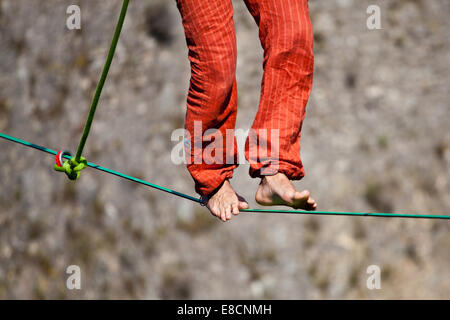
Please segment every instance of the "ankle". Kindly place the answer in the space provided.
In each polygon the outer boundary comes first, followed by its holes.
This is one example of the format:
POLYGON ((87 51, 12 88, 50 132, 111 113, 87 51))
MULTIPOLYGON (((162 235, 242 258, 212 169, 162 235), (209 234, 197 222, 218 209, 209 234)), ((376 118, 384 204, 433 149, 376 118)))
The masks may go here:
POLYGON ((268 179, 266 178, 269 176, 262 176, 260 181, 260 185, 264 185, 268 183, 268 179))
POLYGON ((288 178, 285 175, 285 174, 278 172, 278 173, 271 175, 266 175, 261 178, 261 182, 267 183, 268 182, 284 177, 288 178))

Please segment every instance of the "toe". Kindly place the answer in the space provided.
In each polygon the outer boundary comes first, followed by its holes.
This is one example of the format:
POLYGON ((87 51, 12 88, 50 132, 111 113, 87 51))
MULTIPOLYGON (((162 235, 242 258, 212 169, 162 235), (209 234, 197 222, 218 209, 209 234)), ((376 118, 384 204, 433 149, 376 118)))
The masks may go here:
POLYGON ((238 209, 248 209, 249 207, 248 203, 242 196, 238 195, 238 209))
POLYGON ((249 204, 248 203, 243 201, 239 201, 238 208, 241 209, 247 209, 249 208, 249 204))
POLYGON ((214 212, 216 212, 213 214, 217 215, 215 216, 221 220, 223 220, 222 215, 223 217, 222 213, 222 209, 219 207, 217 207, 214 212))
POLYGON ((237 203, 233 203, 232 207, 232 211, 233 215, 238 215, 239 213, 239 204, 237 203))
POLYGON ((280 195, 280 196, 282 200, 288 204, 292 204, 294 203, 295 191, 289 191, 291 190, 284 192, 280 195))
POLYGON ((222 208, 220 212, 220 217, 223 222, 226 222, 227 221, 226 212, 225 208, 222 208))
POLYGON ((232 208, 230 204, 228 207, 227 205, 225 212, 226 218, 227 220, 231 220, 232 216, 232 208))
POLYGON ((210 208, 210 210, 211 214, 219 218, 220 218, 220 212, 217 207, 213 206, 215 207, 210 208))
POLYGON ((312 211, 316 210, 317 206, 317 203, 313 200, 315 199, 309 198, 307 202, 307 206, 306 209, 312 211))
POLYGON ((297 191, 295 194, 295 200, 299 200, 308 199, 310 195, 310 192, 307 190, 303 190, 305 191, 299 192, 297 191))

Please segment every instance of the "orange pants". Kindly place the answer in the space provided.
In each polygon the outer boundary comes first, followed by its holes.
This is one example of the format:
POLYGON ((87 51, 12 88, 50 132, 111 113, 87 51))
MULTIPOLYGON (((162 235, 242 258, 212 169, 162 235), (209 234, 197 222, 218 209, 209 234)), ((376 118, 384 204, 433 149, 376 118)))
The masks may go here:
MULTIPOLYGON (((306 106, 312 87, 314 58, 313 53, 313 35, 307 0, 244 0, 259 27, 259 34, 264 53, 264 73, 259 108, 252 126, 257 146, 247 139, 245 155, 250 164, 250 176, 255 177, 282 172, 292 180, 299 180, 305 175, 300 156, 300 137, 306 106), (272 130, 277 131, 278 138, 276 146, 277 152, 272 152, 275 145, 271 139, 272 130), (252 150, 256 150, 256 156, 252 156, 252 150), (277 168, 265 172, 265 168, 277 168)), ((212 157, 223 161, 206 161, 204 152, 217 137, 217 131, 224 139, 235 126, 237 107, 237 89, 235 72, 237 53, 232 0, 177 0, 178 8, 181 14, 187 42, 191 67, 191 78, 188 94, 185 127, 188 133, 185 142, 186 156, 188 163, 188 169, 196 184, 196 191, 202 195, 209 195, 227 179, 231 178, 237 165, 236 161, 229 162, 224 159, 237 159, 237 145, 235 140, 215 147, 212 157)))

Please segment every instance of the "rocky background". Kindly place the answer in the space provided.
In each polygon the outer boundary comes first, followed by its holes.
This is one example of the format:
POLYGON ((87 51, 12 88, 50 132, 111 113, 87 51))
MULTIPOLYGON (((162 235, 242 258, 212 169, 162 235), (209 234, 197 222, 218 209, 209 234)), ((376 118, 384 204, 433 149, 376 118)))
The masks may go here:
MULTIPOLYGON (((0 299, 36 298, 40 299, 121 298, 159 299, 172 298, 380 299, 391 298, 450 298, 450 221, 422 220, 244 214, 225 224, 211 217, 205 209, 189 202, 88 168, 76 184, 52 170, 53 159, 48 155, 0 140, 0 299), (81 267, 82 290, 66 289, 66 267, 73 264, 81 267), (381 290, 368 290, 366 268, 372 264, 381 267, 381 290)), ((297 186, 309 188, 322 210, 433 213, 450 214, 450 18, 449 0, 310 0, 310 9, 315 31, 316 74, 303 132, 302 156, 308 175, 297 186), (382 10, 382 30, 367 30, 367 6, 378 3, 382 10)), ((76 149, 121 6, 120 0, 89 1, 85 0, 0 0, 0 131, 54 149, 76 149), (70 32, 66 27, 66 8, 77 3, 82 9, 82 30, 70 32)), ((189 70, 182 27, 174 0, 133 0, 85 152, 87 160, 193 195, 193 183, 184 167, 170 162, 172 130, 183 127, 189 70)), ((262 55, 257 29, 242 0, 234 0, 238 42, 239 128, 248 129, 257 108, 262 71, 262 55)), ((251 202, 258 182, 247 177, 248 166, 242 164, 231 183, 251 202)))

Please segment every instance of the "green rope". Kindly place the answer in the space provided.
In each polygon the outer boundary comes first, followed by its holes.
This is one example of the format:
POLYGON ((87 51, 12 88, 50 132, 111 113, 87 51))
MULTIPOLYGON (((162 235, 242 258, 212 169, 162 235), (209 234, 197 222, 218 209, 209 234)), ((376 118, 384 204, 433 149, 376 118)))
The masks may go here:
MULTIPOLYGON (((378 217, 391 218, 411 218, 434 219, 450 219, 450 215, 438 214, 412 214, 390 213, 374 213, 352 212, 339 212, 317 211, 285 210, 269 209, 246 209, 240 211, 247 213, 275 213, 288 214, 311 215, 319 215, 350 216, 378 217)), ((155 184, 106 168, 86 161, 86 166, 123 178, 155 189, 169 193, 173 195, 187 199, 197 203, 202 204, 200 199, 155 184)), ((0 138, 42 151, 54 155, 58 153, 53 150, 1 133, 0 134, 0 138)), ((65 156, 66 159, 70 159, 70 157, 65 156)))
POLYGON ((100 78, 95 91, 90 108, 82 136, 79 143, 75 157, 67 160, 61 167, 54 165, 54 170, 61 172, 65 172, 69 179, 73 180, 77 180, 80 176, 81 171, 86 167, 86 159, 82 157, 82 155, 86 142, 88 138, 94 117, 109 70, 114 57, 115 52, 117 45, 123 26, 127 11, 129 0, 124 0, 118 22, 114 34, 109 50, 107 58, 100 78))
POLYGON ((76 161, 79 162, 86 142, 89 134, 92 123, 105 82, 112 62, 117 45, 124 22, 129 2, 129 0, 124 0, 123 3, 119 19, 115 31, 106 61, 99 81, 93 98, 89 113, 84 129, 83 134, 80 141, 75 158, 76 161))

